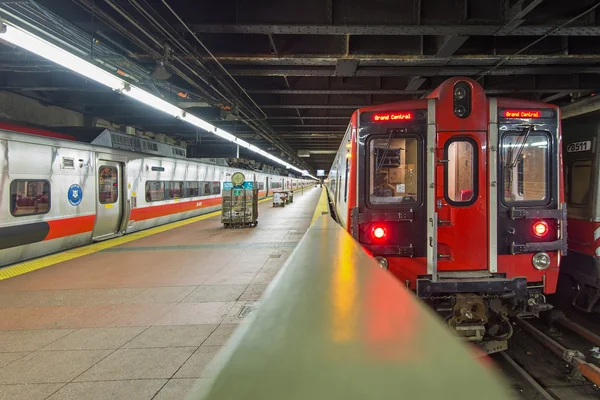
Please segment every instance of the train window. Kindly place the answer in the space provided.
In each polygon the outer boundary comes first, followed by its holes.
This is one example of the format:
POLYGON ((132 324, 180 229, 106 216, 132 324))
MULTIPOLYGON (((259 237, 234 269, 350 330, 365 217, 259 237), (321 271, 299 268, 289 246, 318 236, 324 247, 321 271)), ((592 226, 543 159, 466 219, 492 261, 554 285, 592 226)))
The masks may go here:
POLYGON ((519 132, 508 132, 503 136, 501 153, 503 182, 504 202, 546 202, 548 198, 549 164, 549 153, 550 139, 547 134, 540 132, 532 133, 527 130, 519 132))
POLYGON ((118 169, 113 166, 100 166, 99 171, 99 177, 98 182, 99 186, 98 191, 98 196, 100 204, 109 204, 116 203, 118 199, 119 184, 118 169))
POLYGON ((167 191, 167 195, 169 199, 173 199, 182 198, 183 196, 183 182, 179 181, 173 181, 169 182, 166 182, 167 191))
POLYGON ((195 197, 200 195, 200 191, 199 182, 185 182, 185 197, 195 197))
POLYGON ((369 188, 369 201, 372 205, 413 204, 417 202, 418 198, 417 182, 419 178, 418 163, 418 139, 409 137, 379 137, 368 141, 370 179, 369 188))
POLYGON ((200 182, 202 190, 202 191, 201 195, 206 196, 210 195, 211 193, 211 182, 207 182, 203 181, 205 182, 200 182))
POLYGON ((160 201, 165 199, 165 182, 157 181, 147 181, 145 187, 146 185, 146 202, 160 201))
POLYGON ((10 185, 10 212, 14 217, 49 213, 50 208, 50 185, 48 181, 44 180, 13 180, 10 185))
POLYGON ((568 198, 568 205, 585 205, 589 204, 589 199, 590 179, 592 167, 592 161, 588 159, 586 160, 574 160, 570 165, 567 182, 568 198))
POLYGON ((264 191, 264 182, 259 182, 258 185, 258 190, 262 191, 263 189, 264 191))
POLYGON ((471 139, 461 138, 457 138, 447 142, 445 146, 445 153, 444 157, 447 161, 445 164, 445 179, 444 188, 446 200, 449 204, 458 205, 467 205, 472 203, 476 198, 476 169, 477 171, 475 144, 471 139))
POLYGON ((213 195, 217 195, 221 193, 221 189, 220 182, 212 182, 212 193, 213 195))

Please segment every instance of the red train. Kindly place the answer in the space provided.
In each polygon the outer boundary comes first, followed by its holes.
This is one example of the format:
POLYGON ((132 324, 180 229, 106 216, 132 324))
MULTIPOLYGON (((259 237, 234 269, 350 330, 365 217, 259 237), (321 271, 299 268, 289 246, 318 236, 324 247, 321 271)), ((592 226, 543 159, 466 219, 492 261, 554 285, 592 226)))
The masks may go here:
POLYGON ((353 235, 378 262, 439 311, 445 313, 448 324, 468 340, 481 343, 488 352, 503 350, 512 332, 508 316, 534 317, 549 306, 545 296, 555 292, 561 255, 566 253, 566 207, 563 193, 560 112, 556 106, 517 99, 489 98, 477 82, 467 78, 453 78, 445 81, 425 99, 405 101, 359 109, 353 114, 341 146, 326 180, 329 196, 337 221, 353 235))

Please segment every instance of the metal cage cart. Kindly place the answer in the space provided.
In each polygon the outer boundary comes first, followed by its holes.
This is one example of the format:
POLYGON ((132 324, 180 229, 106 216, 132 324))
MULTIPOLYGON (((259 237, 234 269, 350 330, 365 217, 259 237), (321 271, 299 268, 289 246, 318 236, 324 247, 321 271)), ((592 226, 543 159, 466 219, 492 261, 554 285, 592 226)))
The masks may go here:
POLYGON ((276 191, 274 192, 273 193, 273 207, 285 207, 285 205, 287 201, 287 195, 285 192, 281 191, 276 191))
POLYGON ((234 227, 255 227, 258 223, 258 184, 255 182, 245 182, 242 173, 235 173, 232 177, 232 182, 223 182, 222 205, 222 214, 221 221, 225 228, 234 227), (235 174, 242 175, 241 179, 235 174))
POLYGON ((287 202, 289 203, 293 203, 294 199, 294 192, 293 190, 289 190, 287 193, 287 202))

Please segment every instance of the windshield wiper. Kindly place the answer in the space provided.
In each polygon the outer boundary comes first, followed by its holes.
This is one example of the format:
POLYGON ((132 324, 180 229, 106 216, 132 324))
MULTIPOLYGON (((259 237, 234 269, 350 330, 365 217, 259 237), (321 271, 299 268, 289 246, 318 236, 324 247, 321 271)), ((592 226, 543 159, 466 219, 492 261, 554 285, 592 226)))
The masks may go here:
POLYGON ((535 127, 535 125, 529 125, 523 128, 527 130, 523 133, 523 139, 520 144, 513 158, 514 149, 510 153, 510 161, 505 163, 505 167, 514 168, 517 164, 527 142, 528 137, 535 127))

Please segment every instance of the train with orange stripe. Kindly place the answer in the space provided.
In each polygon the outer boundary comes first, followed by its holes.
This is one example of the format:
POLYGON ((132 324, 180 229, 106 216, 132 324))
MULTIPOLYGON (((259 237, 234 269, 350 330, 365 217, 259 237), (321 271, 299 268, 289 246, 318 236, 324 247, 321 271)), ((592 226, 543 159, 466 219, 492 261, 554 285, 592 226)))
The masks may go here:
POLYGON ((0 168, 1 174, 0 211, 0 266, 7 265, 153 227, 219 210, 222 203, 221 191, 223 182, 228 181, 233 173, 239 171, 258 184, 260 199, 272 195, 272 190, 295 190, 310 185, 310 181, 303 178, 270 174, 193 161, 184 157, 170 158, 78 142, 63 134, 5 124, 0 131, 0 168))
POLYGON ((425 301, 445 316, 447 324, 466 340, 478 343, 489 353, 504 350, 512 333, 509 317, 538 317, 540 312, 551 308, 545 297, 556 292, 561 257, 567 252, 566 209, 563 186, 560 111, 555 105, 516 99, 487 97, 479 83, 469 78, 450 78, 424 98, 368 107, 355 111, 326 180, 330 202, 337 220, 382 266, 425 301))
POLYGON ((600 184, 598 148, 600 137, 600 120, 597 115, 586 115, 567 119, 562 122, 565 138, 563 149, 565 156, 565 178, 566 200, 568 207, 568 225, 569 235, 568 242, 569 254, 562 260, 556 303, 563 309, 573 306, 586 312, 600 310, 600 184))

